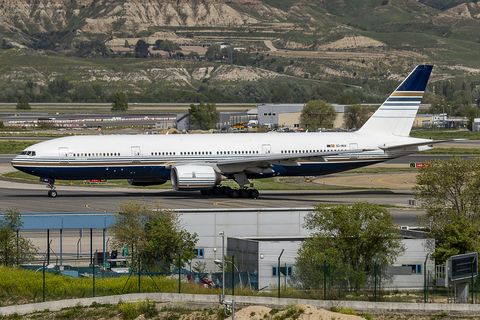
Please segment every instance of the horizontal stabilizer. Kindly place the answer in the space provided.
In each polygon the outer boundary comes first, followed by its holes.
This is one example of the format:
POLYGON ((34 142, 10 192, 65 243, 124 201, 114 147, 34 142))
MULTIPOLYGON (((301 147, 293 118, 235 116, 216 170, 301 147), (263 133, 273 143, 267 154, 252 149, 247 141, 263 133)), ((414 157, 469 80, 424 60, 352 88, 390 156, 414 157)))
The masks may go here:
POLYGON ((402 148, 411 147, 421 146, 437 144, 446 142, 467 140, 465 139, 449 139, 447 140, 426 140, 423 142, 418 142, 406 144, 394 144, 390 145, 387 143, 383 145, 379 146, 379 148, 383 150, 388 151, 394 150, 402 148))

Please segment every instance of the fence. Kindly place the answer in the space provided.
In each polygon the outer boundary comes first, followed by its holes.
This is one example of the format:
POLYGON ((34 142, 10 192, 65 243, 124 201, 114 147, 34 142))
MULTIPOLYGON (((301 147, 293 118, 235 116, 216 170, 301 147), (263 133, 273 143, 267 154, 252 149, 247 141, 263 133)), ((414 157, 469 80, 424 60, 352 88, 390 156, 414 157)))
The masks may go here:
MULTIPOLYGON (((386 289, 395 277, 388 266, 372 265, 354 267, 342 265, 324 264, 307 270, 295 269, 297 273, 287 275, 288 268, 278 273, 280 287, 270 286, 268 291, 258 288, 258 274, 246 272, 226 272, 225 277, 225 287, 233 294, 242 287, 251 288, 251 294, 275 296, 283 297, 328 300, 386 301, 391 302, 456 303, 454 287, 435 286, 438 277, 433 274, 425 274, 426 286, 421 290, 403 292, 393 289, 386 289), (260 293, 252 292, 260 289, 260 293)), ((18 268, 0 268, 0 297, 10 301, 5 304, 21 301, 25 303, 65 298, 103 296, 127 293, 167 292, 202 293, 219 294, 218 290, 209 290, 209 282, 205 280, 208 273, 195 273, 184 269, 180 269, 180 282, 178 270, 166 273, 137 272, 128 274, 108 273, 102 272, 99 267, 71 267, 66 270, 49 270, 40 265, 23 267, 38 272, 34 274, 18 268), (84 278, 63 277, 57 276, 61 273, 84 275, 84 278)), ((478 278, 475 277, 469 293, 469 303, 478 303, 478 278)), ((222 273, 218 272, 209 276, 215 287, 222 288, 222 273)))

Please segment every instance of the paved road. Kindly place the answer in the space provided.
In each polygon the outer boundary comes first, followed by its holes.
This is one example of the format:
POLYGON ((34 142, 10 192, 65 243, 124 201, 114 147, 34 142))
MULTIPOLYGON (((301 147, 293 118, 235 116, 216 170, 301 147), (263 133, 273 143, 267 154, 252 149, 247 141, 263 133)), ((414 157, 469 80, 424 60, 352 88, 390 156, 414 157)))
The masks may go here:
POLYGON ((413 199, 413 195, 410 190, 332 190, 320 191, 316 190, 296 191, 261 191, 260 199, 233 199, 222 196, 215 197, 203 196, 198 192, 179 192, 168 190, 80 187, 58 186, 59 197, 55 198, 47 198, 47 188, 42 184, 28 184, 4 181, 0 181, 0 201, 2 209, 15 208, 21 212, 91 212, 114 211, 119 203, 134 199, 151 203, 158 201, 162 202, 165 206, 177 209, 222 208, 300 208, 313 206, 321 202, 334 204, 349 203, 360 201, 366 201, 383 204, 395 205, 401 207, 394 210, 396 217, 396 222, 403 225, 413 225, 414 216, 421 212, 407 206, 409 200, 413 199))

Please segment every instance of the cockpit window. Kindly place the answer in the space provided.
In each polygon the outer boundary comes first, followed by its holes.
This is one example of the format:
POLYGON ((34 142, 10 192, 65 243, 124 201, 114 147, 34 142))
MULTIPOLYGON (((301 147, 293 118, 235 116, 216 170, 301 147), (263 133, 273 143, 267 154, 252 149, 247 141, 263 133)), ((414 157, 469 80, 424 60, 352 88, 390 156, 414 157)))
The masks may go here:
POLYGON ((36 152, 34 151, 23 151, 19 154, 21 155, 34 156, 36 156, 36 152))

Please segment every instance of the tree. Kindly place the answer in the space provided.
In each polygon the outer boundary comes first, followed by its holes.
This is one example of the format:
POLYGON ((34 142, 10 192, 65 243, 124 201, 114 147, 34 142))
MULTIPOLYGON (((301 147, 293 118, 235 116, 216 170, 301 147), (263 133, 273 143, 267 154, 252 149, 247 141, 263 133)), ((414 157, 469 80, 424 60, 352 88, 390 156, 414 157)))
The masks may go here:
POLYGON ((135 57, 138 58, 147 58, 149 54, 149 46, 144 40, 140 39, 139 39, 136 44, 135 49, 135 57))
POLYGON ((181 265, 185 265, 187 262, 192 260, 195 256, 194 251, 198 238, 197 233, 191 234, 185 230, 179 228, 178 215, 171 210, 168 215, 160 215, 155 217, 146 223, 145 227, 146 233, 146 239, 144 248, 144 252, 149 259, 155 261, 161 261, 163 265, 167 265, 173 264, 177 266, 180 252, 181 254, 181 265))
POLYGON ((128 110, 128 99, 127 95, 123 92, 117 92, 115 95, 114 99, 113 99, 111 111, 124 111, 128 110))
POLYGON ((33 243, 30 239, 26 239, 21 236, 17 236, 17 232, 23 225, 21 218, 19 213, 12 209, 8 209, 0 221, 0 263, 6 266, 15 264, 18 265, 34 259, 35 255, 39 249, 33 243))
POLYGON ((332 128, 336 117, 337 113, 333 105, 322 100, 313 100, 309 101, 303 109, 300 118, 300 122, 303 128, 311 130, 317 130, 320 128, 332 128))
POLYGON ((480 108, 480 86, 478 86, 472 90, 472 96, 474 100, 476 103, 476 107, 477 109, 480 108))
POLYGON ((19 110, 30 110, 31 108, 28 102, 28 101, 25 96, 22 96, 19 100, 19 101, 16 106, 16 109, 19 110))
POLYGON ((49 83, 48 84, 48 92, 54 97, 60 96, 64 94, 68 93, 69 90, 73 89, 73 86, 68 80, 60 78, 58 78, 49 83))
POLYGON ((192 51, 186 56, 190 59, 195 60, 199 60, 199 55, 196 51, 192 51))
POLYGON ((417 177, 417 185, 412 188, 416 198, 425 210, 425 214, 417 218, 420 225, 426 228, 437 243, 433 256, 439 264, 445 262, 451 255, 472 252, 480 252, 480 238, 478 234, 480 227, 479 219, 480 215, 480 161, 476 159, 471 160, 459 158, 454 156, 447 161, 434 159, 428 165, 421 168, 417 177))
POLYGON ((210 45, 205 54, 206 58, 210 61, 214 61, 218 59, 221 56, 221 52, 220 45, 216 44, 211 44, 213 45, 210 45))
POLYGON ((440 112, 442 112, 442 104, 445 98, 445 97, 441 95, 436 95, 434 94, 429 96, 425 99, 425 103, 430 104, 430 108, 429 108, 428 112, 432 114, 436 114, 440 112))
POLYGON ((361 127, 368 119, 371 111, 367 107, 359 105, 351 105, 347 107, 343 117, 344 119, 344 125, 345 129, 357 129, 361 127))
POLYGON ((360 101, 358 98, 351 94, 345 94, 340 97, 339 102, 341 104, 351 105, 360 103, 360 101))
MULTIPOLYGON (((396 225, 393 221, 393 216, 387 209, 375 204, 364 202, 358 202, 351 205, 328 206, 323 204, 315 207, 314 211, 305 216, 304 227, 310 231, 311 235, 300 247, 296 261, 296 269, 295 273, 304 287, 322 287, 323 272, 320 268, 328 255, 328 264, 337 264, 336 269, 346 268, 350 271, 344 274, 353 275, 358 271, 363 275, 366 266, 374 265, 379 254, 382 263, 393 263, 398 255, 405 251, 396 225)), ((358 289, 361 284, 365 282, 365 278, 357 275, 349 280, 349 286, 353 289, 358 289)))
POLYGON ((195 125, 197 129, 207 130, 210 129, 215 128, 216 123, 220 120, 220 115, 216 108, 215 102, 211 104, 209 103, 205 104, 202 100, 198 106, 191 104, 188 112, 191 115, 190 122, 195 125))
POLYGON ((151 266, 157 266, 159 262, 164 268, 168 268, 170 264, 178 265, 178 257, 183 248, 181 259, 181 265, 184 265, 194 257, 194 250, 198 237, 195 233, 191 234, 181 228, 180 221, 180 216, 176 211, 162 207, 159 203, 154 203, 151 207, 138 201, 132 200, 118 206, 117 211, 114 215, 115 221, 110 228, 114 239, 112 239, 114 247, 121 248, 128 246, 130 252, 129 256, 131 265, 134 266, 140 253, 142 258, 147 260, 151 266))

